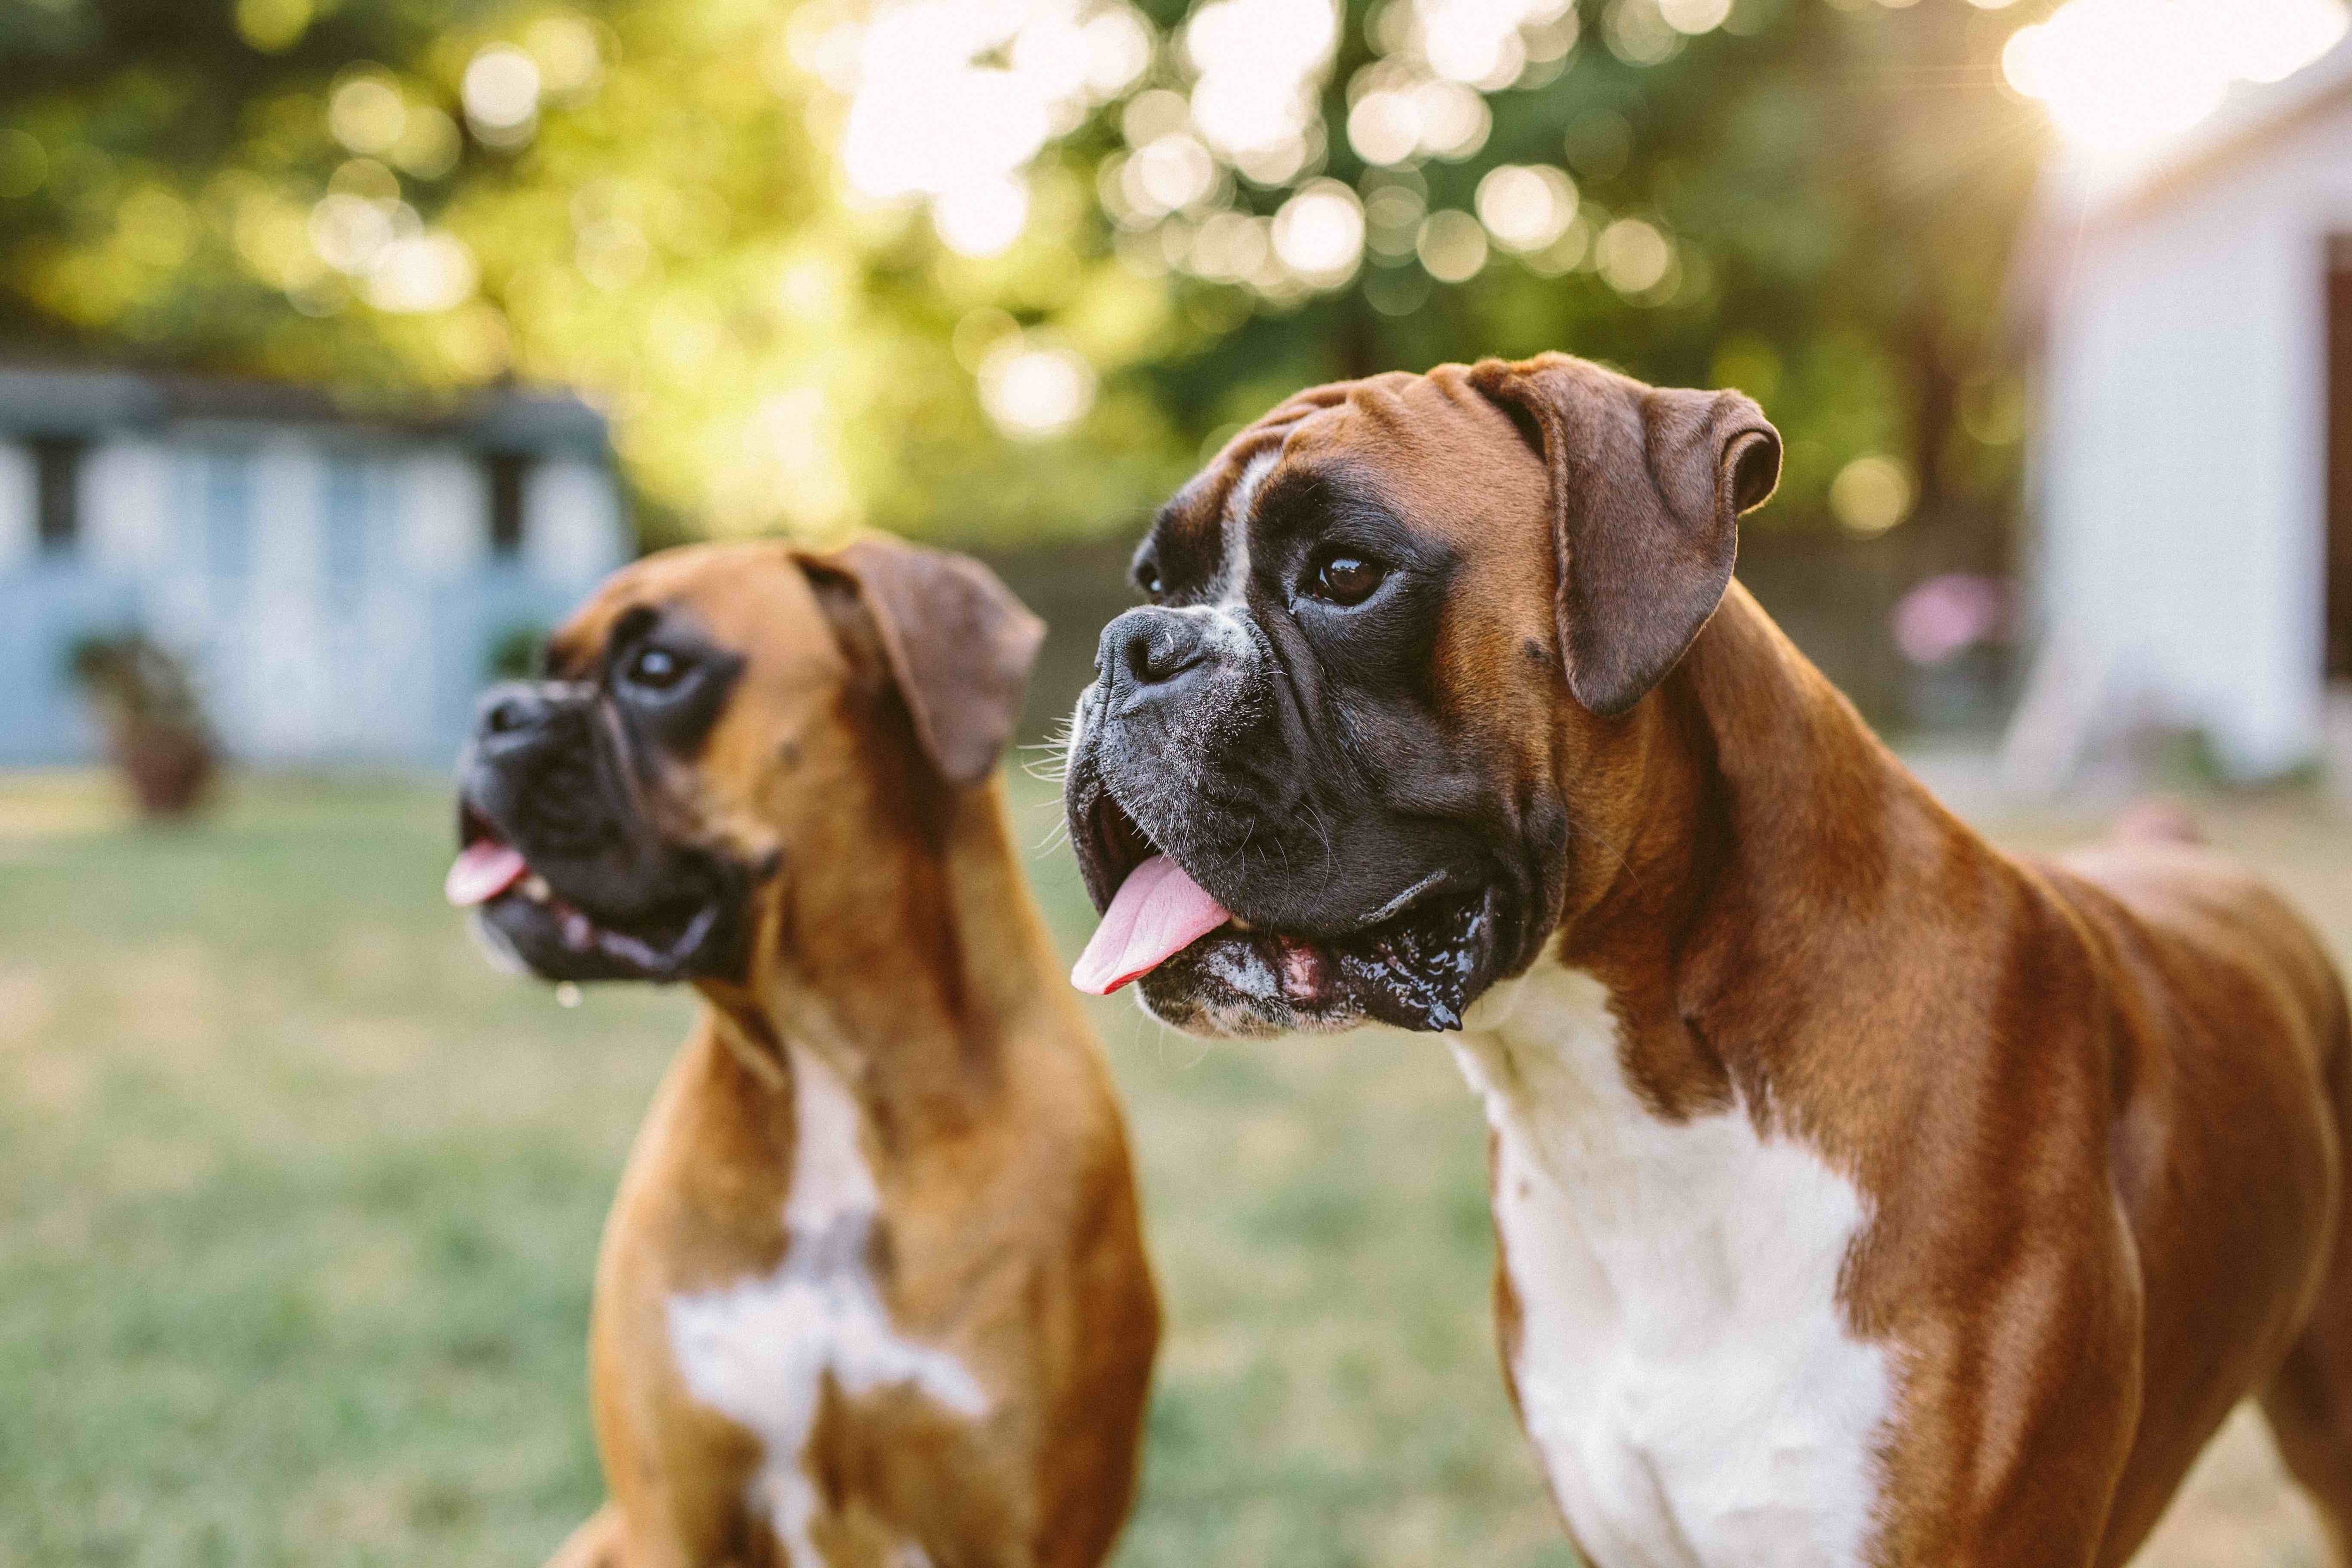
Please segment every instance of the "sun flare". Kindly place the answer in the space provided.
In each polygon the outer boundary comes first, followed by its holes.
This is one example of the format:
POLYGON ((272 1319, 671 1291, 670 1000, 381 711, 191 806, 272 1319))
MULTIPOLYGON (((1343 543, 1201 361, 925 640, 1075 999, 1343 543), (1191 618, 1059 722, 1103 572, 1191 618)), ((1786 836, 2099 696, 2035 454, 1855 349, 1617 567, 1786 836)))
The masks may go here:
POLYGON ((2044 22, 2021 28, 2003 50, 2004 75, 2012 89, 2042 104, 2070 152, 2094 164, 2128 163, 2145 156, 2214 112, 2233 82, 2278 81, 2324 53, 2342 37, 2348 23, 2345 0, 2069 0, 2044 22))

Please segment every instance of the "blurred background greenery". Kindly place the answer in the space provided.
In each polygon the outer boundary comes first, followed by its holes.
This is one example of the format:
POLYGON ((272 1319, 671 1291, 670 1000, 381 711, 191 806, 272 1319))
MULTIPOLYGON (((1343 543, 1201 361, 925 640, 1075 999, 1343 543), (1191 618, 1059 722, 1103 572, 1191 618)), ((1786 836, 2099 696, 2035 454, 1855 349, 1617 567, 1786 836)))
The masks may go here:
POLYGON ((862 523, 990 549, 1131 532, 1213 439, 1302 384, 1446 360, 1567 347, 1664 383, 1739 385, 1761 398, 1790 439, 1784 495, 1754 532, 1867 540, 1900 524, 1937 569, 1998 567, 2013 518, 2024 400, 2000 351, 2004 260, 2042 149, 2046 120, 2002 79, 2000 50, 2047 0, 935 0, 874 12, 857 0, 0 0, 0 343, 326 384, 357 405, 441 397, 510 378, 577 386, 611 415, 650 539, 782 528, 820 538, 862 523))

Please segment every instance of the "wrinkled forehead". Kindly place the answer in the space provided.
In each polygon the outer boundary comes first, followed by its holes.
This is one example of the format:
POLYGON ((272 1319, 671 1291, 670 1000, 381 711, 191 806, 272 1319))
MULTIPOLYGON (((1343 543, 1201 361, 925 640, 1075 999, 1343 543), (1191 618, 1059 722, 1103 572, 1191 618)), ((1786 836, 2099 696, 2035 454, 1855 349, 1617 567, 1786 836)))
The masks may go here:
POLYGON ((550 636, 546 662, 549 675, 579 679, 593 674, 614 643, 658 627, 691 635, 743 656, 830 649, 830 635, 806 577, 785 548, 772 544, 698 546, 653 555, 612 575, 550 636))
POLYGON ((1368 491, 1414 528, 1455 543, 1488 532, 1502 518, 1541 519, 1547 485, 1541 463, 1507 415, 1469 384, 1463 366, 1446 365, 1424 374, 1393 374, 1316 388, 1291 398, 1233 438, 1160 512, 1145 545, 1172 581, 1213 576, 1235 550, 1246 547, 1246 529, 1263 501, 1307 487, 1368 491))

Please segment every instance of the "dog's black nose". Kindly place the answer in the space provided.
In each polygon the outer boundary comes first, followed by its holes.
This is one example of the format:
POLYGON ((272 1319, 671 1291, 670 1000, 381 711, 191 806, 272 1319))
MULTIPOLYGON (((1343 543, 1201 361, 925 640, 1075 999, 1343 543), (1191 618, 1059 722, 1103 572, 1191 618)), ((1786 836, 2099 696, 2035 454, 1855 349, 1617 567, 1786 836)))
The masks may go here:
POLYGON ((1097 672, 1108 691, 1133 693, 1142 689, 1171 685, 1203 664, 1210 650, 1201 617, 1154 607, 1142 607, 1128 611, 1108 624, 1097 647, 1097 672))
POLYGON ((478 741, 504 749, 529 745, 548 730, 562 705, 558 697, 562 689, 550 682, 508 681, 488 689, 478 701, 476 730, 478 741))
POLYGON ((521 730, 536 722, 543 712, 544 704, 532 694, 525 690, 505 689, 493 692, 486 701, 480 718, 480 726, 487 733, 499 734, 521 730))

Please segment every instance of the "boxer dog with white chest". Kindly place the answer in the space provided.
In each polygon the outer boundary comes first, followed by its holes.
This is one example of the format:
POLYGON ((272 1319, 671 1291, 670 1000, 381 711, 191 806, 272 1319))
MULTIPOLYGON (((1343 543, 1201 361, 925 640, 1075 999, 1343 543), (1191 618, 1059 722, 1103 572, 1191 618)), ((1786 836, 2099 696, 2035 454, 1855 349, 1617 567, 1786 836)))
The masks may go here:
POLYGON ((1599 1568, 2122 1564, 2147 1532, 2195 1456, 2234 1404, 2259 1396, 2289 1467, 2352 1549, 2352 1254, 2342 1226, 2342 1139, 2352 1110, 2352 1047, 2341 981, 2308 928, 2253 877, 2175 834, 2144 831, 2047 863, 1999 853, 1930 798, 1731 579, 1738 519, 1777 483, 1780 437, 1743 395, 1656 389, 1557 353, 1321 387, 1289 400, 1234 438, 1159 515, 1136 560, 1146 605, 1108 626, 1071 737, 1065 805, 1101 924, 1073 978, 1097 993, 1135 981, 1149 1011, 1180 1028, 1234 1037, 1378 1023, 1445 1033, 1490 1121, 1497 1325, 1514 1400, 1575 1544, 1599 1568))
POLYGON ((1066 987, 1021 868, 998 768, 1043 628, 978 563, 874 538, 821 556, 771 543, 698 547, 655 555, 615 574, 552 636, 543 679, 493 689, 460 770, 460 850, 446 886, 496 950, 546 979, 690 982, 706 1004, 640 1131, 610 1217, 596 1273, 590 1352, 595 1426, 611 1500, 555 1556, 555 1568, 1095 1568, 1108 1554, 1129 1507, 1158 1321, 1121 1121, 1099 1049, 1066 987))

